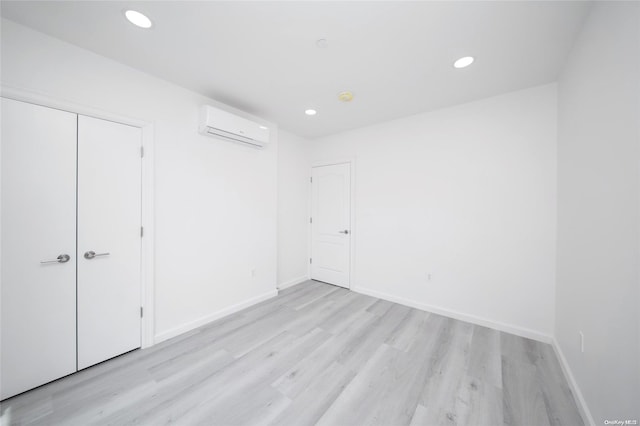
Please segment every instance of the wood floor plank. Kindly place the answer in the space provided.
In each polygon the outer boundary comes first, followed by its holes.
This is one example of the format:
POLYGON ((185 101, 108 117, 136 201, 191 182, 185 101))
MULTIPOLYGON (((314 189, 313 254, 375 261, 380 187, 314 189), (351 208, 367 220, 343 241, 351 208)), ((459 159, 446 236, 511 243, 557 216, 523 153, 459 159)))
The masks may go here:
POLYGON ((288 306, 290 306, 297 311, 299 311, 312 304, 316 301, 320 299, 327 299, 334 300, 340 297, 345 295, 347 293, 346 289, 338 287, 328 285, 320 292, 310 297, 308 296, 304 298, 296 300, 295 303, 289 303, 288 306))
POLYGON ((136 350, 0 403, 2 421, 12 425, 202 425, 359 425, 363 424, 410 425, 530 425, 583 424, 576 405, 555 354, 549 345, 366 296, 319 282, 309 281, 284 290, 276 297, 144 350, 136 350))
POLYGON ((427 312, 412 309, 409 313, 385 341, 385 343, 399 350, 406 352, 411 348, 420 337, 420 334, 428 332, 427 328, 431 314, 427 312))
MULTIPOLYGON (((306 356, 330 336, 319 328, 300 338, 293 336, 278 342, 271 342, 260 346, 260 357, 256 360, 253 352, 237 362, 224 369, 220 373, 199 387, 190 397, 191 402, 187 410, 177 413, 183 422, 188 424, 205 422, 208 416, 224 407, 228 407, 237 404, 236 399, 243 399, 258 389, 265 388, 284 372, 288 366, 297 359, 306 356)), ((172 418, 177 414, 172 413, 172 418)))
POLYGON ((291 405, 291 400, 269 386, 255 386, 244 391, 241 397, 227 398, 212 404, 202 411, 189 413, 180 421, 186 424, 217 425, 267 425, 291 405))
POLYGON ((351 292, 342 293, 336 298, 332 294, 325 298, 315 301, 303 313, 301 312, 297 320, 287 325, 287 330, 298 335, 302 335, 319 326, 328 319, 336 316, 347 317, 354 313, 349 310, 345 310, 344 308, 358 302, 360 296, 355 293, 351 292))
POLYGON ((321 296, 327 292, 332 290, 332 286, 324 285, 320 283, 315 281, 311 281, 307 286, 302 287, 302 290, 294 293, 284 300, 280 301, 280 305, 284 305, 293 308, 308 301, 321 296))
POLYGON ((411 308, 400 305, 394 304, 394 306, 382 316, 377 318, 372 321, 371 326, 357 332, 353 339, 349 340, 345 346, 339 349, 337 360, 348 368, 356 371, 362 368, 371 356, 396 328, 399 323, 409 314, 411 308))
POLYGON ((384 315, 394 304, 391 302, 385 300, 379 299, 381 300, 378 300, 370 307, 366 310, 368 311, 375 315, 380 316, 384 315))
POLYGON ((361 424, 380 424, 375 417, 376 407, 385 403, 385 399, 388 395, 387 388, 394 387, 394 382, 396 378, 396 372, 404 362, 402 352, 386 344, 381 344, 366 364, 319 420, 317 424, 330 426, 338 424, 346 424, 350 425, 361 424))
MULTIPOLYGON (((438 321, 430 322, 424 321, 430 315, 411 314, 402 317, 394 331, 399 332, 398 327, 407 326, 407 333, 398 333, 404 337, 398 341, 405 342, 404 336, 411 336, 411 342, 407 341, 398 348, 382 342, 374 354, 322 418, 321 422, 329 423, 342 421, 384 425, 409 424, 414 414, 430 372, 430 364, 423 361, 430 358, 436 347, 438 340, 438 321), (370 390, 376 388, 376 393, 370 390)), ((387 337, 386 341, 398 342, 387 337)), ((440 317, 440 324, 444 323, 444 318, 440 317)))
MULTIPOLYGON (((310 280, 306 282, 286 289, 279 292, 278 296, 271 298, 231 315, 230 317, 238 316, 245 317, 251 321, 262 317, 266 314, 270 314, 273 310, 282 307, 294 300, 305 300, 305 297, 313 297, 317 291, 321 291, 326 286, 318 282, 310 280)), ((205 329, 211 326, 216 327, 217 323, 225 321, 227 317, 218 320, 201 328, 205 329)))
POLYGON ((322 369, 321 374, 313 376, 307 386, 303 388, 300 392, 296 393, 291 405, 278 417, 271 423, 274 425, 290 426, 309 425, 316 424, 320 418, 333 403, 355 376, 355 372, 349 370, 340 364, 334 362, 327 367, 322 369))
MULTIPOLYGON (((185 363, 183 369, 176 373, 156 380, 157 389, 152 393, 147 393, 143 399, 137 399, 133 401, 129 409, 120 410, 103 417, 97 424, 119 425, 126 424, 140 424, 140 420, 147 418, 153 414, 161 411, 163 406, 179 400, 200 384, 208 380, 222 369, 234 362, 234 358, 225 351, 219 351, 214 354, 192 363, 185 363)), ((102 405, 107 406, 111 404, 110 400, 102 405)))
POLYGON ((507 333, 501 333, 501 337, 500 339, 502 356, 507 357, 512 361, 533 364, 537 362, 540 357, 540 347, 537 342, 529 339, 507 333))
POLYGON ((45 397, 41 398, 33 399, 31 403, 23 405, 0 403, 0 424, 4 425, 40 425, 51 424, 50 420, 55 413, 51 397, 45 397))
POLYGON ((140 424, 165 424, 173 422, 184 421, 187 414, 207 407, 209 402, 217 398, 230 387, 241 387, 246 383, 264 374, 265 369, 269 369, 275 360, 279 358, 282 348, 288 348, 297 340, 296 336, 286 333, 281 333, 244 356, 235 360, 224 369, 210 373, 202 374, 190 383, 188 388, 182 390, 180 394, 176 395, 170 392, 155 410, 136 416, 140 424))
POLYGON ((278 289, 278 298, 282 297, 301 291, 308 289, 311 286, 318 285, 322 284, 318 282, 313 280, 307 280, 302 282, 297 285, 295 285, 282 289, 278 289))
MULTIPOLYGON (((430 370, 427 382, 422 392, 420 402, 427 410, 426 418, 429 424, 457 424, 457 418, 462 417, 459 396, 465 385, 464 381, 469 362, 469 350, 473 328, 471 324, 446 318, 443 322, 434 350, 430 359, 430 370)), ((467 409, 463 407, 462 411, 467 409)))
POLYGON ((297 315, 295 319, 286 324, 286 330, 297 335, 301 336, 316 328, 319 328, 322 319, 330 317, 344 305, 350 303, 351 296, 347 293, 338 292, 332 292, 322 297, 314 299, 312 302, 306 305, 303 311, 297 311, 297 315))
POLYGON ((482 382, 490 384, 498 388, 502 388, 502 370, 500 334, 499 331, 480 326, 474 326, 473 336, 471 341, 469 361, 468 374, 482 382))
POLYGON ((456 403, 455 418, 457 424, 484 426, 489 425, 504 425, 503 395, 501 386, 499 387, 494 386, 490 381, 484 381, 472 376, 466 375, 463 380, 456 403))
POLYGON ((73 412, 74 423, 79 425, 83 424, 88 425, 104 424, 105 418, 119 413, 128 412, 149 395, 157 391, 157 385, 152 381, 145 381, 143 382, 137 382, 135 386, 122 389, 117 393, 106 395, 102 393, 94 396, 88 395, 80 401, 71 404, 67 403, 56 407, 56 413, 51 419, 53 424, 64 424, 69 412, 73 412), (104 402, 108 397, 108 403, 104 402))
POLYGON ((280 325, 288 323, 292 321, 296 318, 295 312, 291 309, 287 307, 281 307, 270 315, 264 317, 260 320, 243 326, 210 343, 221 349, 225 349, 230 353, 237 358, 241 357, 270 339, 276 335, 281 333, 280 325))
POLYGON ((547 414, 551 425, 579 425, 583 424, 577 405, 568 384, 563 378, 564 376, 560 365, 551 346, 547 344, 538 343, 540 355, 536 362, 536 375, 541 387, 543 396, 547 410, 547 414))
POLYGON ((433 371, 432 365, 424 360, 432 359, 438 350, 439 340, 439 332, 446 321, 446 317, 426 315, 417 317, 428 321, 418 321, 416 326, 408 327, 413 338, 411 342, 401 345, 401 350, 404 349, 402 357, 403 364, 396 372, 395 386, 387 389, 388 395, 385 399, 384 404, 378 405, 375 409, 375 421, 379 424, 387 425, 392 424, 409 424, 412 419, 433 371))
MULTIPOLYGON (((273 386, 283 393, 291 398, 296 398, 300 394, 318 378, 323 376, 326 369, 336 362, 336 349, 349 346, 349 342, 357 338, 362 330, 370 327, 374 320, 374 316, 367 312, 361 311, 352 316, 356 319, 350 323, 349 326, 336 336, 333 337, 320 346, 308 356, 300 360, 287 370, 283 375, 273 382, 273 386)), ((344 370, 349 370, 345 366, 344 370)))
POLYGON ((546 426, 550 425, 544 398, 536 376, 536 366, 528 362, 514 361, 512 357, 503 356, 502 360, 503 394, 503 408, 504 424, 513 426, 527 424, 546 426))
POLYGON ((428 411, 427 408, 420 404, 418 404, 413 415, 411 419, 410 426, 431 426, 427 422, 428 411))
POLYGON ((346 327, 349 318, 352 318, 354 314, 361 310, 365 310, 375 302, 375 299, 367 296, 359 295, 348 304, 344 304, 338 309, 334 309, 329 315, 325 315, 323 320, 317 325, 321 328, 329 333, 336 334, 346 327))

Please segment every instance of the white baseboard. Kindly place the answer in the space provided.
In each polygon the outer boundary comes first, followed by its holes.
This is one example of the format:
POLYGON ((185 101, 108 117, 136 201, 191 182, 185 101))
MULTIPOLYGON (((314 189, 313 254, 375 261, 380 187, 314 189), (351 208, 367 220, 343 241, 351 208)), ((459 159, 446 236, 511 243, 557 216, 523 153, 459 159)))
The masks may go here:
POLYGON ((285 282, 277 285, 278 290, 283 290, 283 289, 297 285, 309 280, 309 277, 305 275, 306 276, 299 277, 285 282))
POLYGON ((370 289, 359 287, 352 287, 353 291, 407 306, 429 312, 487 327, 545 343, 551 343, 553 339, 552 336, 533 330, 471 315, 448 309, 422 303, 370 289))
POLYGON ((559 361, 566 379, 569 384, 572 393, 576 400, 577 405, 585 425, 595 426, 596 425, 584 398, 584 397, 577 383, 570 367, 560 347, 554 337, 551 344, 559 361))
POLYGON ((199 318, 162 332, 155 335, 155 344, 159 343, 199 327, 208 323, 229 315, 273 297, 277 296, 277 290, 275 289, 266 293, 246 300, 226 308, 199 318))

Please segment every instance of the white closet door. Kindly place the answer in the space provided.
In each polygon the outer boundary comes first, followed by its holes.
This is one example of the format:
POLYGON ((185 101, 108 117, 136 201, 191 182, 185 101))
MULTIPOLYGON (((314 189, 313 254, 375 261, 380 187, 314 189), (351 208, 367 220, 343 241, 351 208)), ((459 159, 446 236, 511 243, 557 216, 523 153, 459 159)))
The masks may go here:
POLYGON ((350 287, 350 256, 351 232, 350 227, 351 203, 350 163, 319 166, 312 169, 312 251, 311 278, 317 280, 348 288, 350 287))
POLYGON ((82 116, 78 116, 78 123, 78 369, 82 369, 141 346, 141 320, 140 316, 141 296, 140 280, 141 276, 141 155, 141 129, 108 121, 82 116))
POLYGON ((1 209, 1 323, 0 399, 4 399, 76 371, 76 138, 77 118, 75 114, 2 98, 1 162, 2 166, 1 209))

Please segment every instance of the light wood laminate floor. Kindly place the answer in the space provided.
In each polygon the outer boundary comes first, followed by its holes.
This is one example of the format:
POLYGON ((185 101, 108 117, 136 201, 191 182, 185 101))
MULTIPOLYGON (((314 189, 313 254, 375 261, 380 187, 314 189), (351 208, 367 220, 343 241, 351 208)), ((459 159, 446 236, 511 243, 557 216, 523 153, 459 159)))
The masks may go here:
POLYGON ((552 348, 545 344, 366 296, 319 282, 310 281, 283 291, 272 299, 145 350, 137 350, 2 402, 2 418, 14 424, 124 425, 128 424, 279 425, 582 425, 582 420, 552 348))

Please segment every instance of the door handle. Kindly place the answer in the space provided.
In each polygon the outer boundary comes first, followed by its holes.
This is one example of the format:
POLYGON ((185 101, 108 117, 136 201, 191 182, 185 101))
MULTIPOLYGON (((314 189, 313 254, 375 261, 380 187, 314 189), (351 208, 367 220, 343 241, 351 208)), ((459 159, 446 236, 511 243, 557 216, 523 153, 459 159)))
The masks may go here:
POLYGON ((39 262, 42 264, 55 263, 65 263, 69 261, 70 260, 70 256, 67 254, 61 254, 54 260, 47 260, 39 262))
POLYGON ((103 256, 107 256, 111 254, 107 252, 103 253, 96 253, 93 251, 88 251, 84 253, 84 258, 90 260, 96 257, 103 256))
POLYGON ((342 231, 337 231, 340 233, 345 234, 349 234, 349 231, 348 230, 344 230, 342 231))

